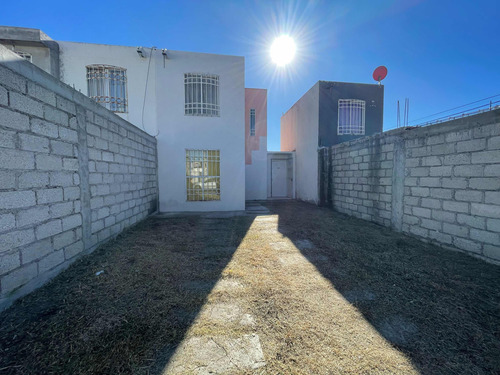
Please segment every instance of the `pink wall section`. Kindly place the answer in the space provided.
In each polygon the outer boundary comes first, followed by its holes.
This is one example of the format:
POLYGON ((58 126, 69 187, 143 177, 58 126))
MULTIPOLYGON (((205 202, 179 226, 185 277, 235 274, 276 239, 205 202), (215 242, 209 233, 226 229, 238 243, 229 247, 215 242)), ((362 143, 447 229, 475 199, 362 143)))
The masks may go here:
POLYGON ((245 88, 245 161, 247 165, 252 164, 252 150, 258 150, 261 136, 267 137, 267 89, 261 89, 245 88), (254 108, 256 113, 255 132, 255 136, 250 136, 250 109, 254 108))

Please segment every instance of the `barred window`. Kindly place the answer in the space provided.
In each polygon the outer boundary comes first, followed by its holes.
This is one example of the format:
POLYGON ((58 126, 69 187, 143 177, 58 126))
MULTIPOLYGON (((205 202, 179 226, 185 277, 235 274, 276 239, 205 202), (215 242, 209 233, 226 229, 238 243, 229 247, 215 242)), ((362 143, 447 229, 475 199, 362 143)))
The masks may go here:
POLYGON ((187 201, 211 201, 220 200, 220 150, 186 150, 186 175, 187 201))
POLYGON ((250 136, 255 136, 255 109, 250 109, 250 136))
POLYGON ((338 135, 346 135, 350 134, 355 135, 365 135, 365 101, 354 99, 340 99, 338 103, 338 135))
POLYGON ((208 74, 186 73, 184 74, 185 92, 185 115, 200 116, 220 116, 219 95, 219 75, 208 74))
POLYGON ((106 65, 88 65, 87 71, 88 96, 108 109, 115 112, 123 113, 127 113, 127 84, 126 69, 118 67, 106 65))
POLYGON ((15 50, 14 52, 19 56, 24 59, 30 62, 32 62, 32 55, 29 53, 23 51, 15 50))

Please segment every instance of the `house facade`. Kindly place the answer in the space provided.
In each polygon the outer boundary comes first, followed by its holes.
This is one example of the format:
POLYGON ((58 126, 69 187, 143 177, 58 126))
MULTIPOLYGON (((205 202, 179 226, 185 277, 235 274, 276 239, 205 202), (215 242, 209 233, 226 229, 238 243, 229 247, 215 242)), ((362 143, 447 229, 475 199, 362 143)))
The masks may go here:
MULTIPOLYGON (((266 199, 267 117, 267 91, 262 89, 245 89, 245 66, 243 57, 168 50, 164 49, 53 41, 40 30, 11 27, 1 27, 0 42, 19 54, 28 53, 31 62, 55 76, 65 83, 94 99, 108 109, 157 138, 158 148, 159 212, 206 211, 238 211, 245 209, 245 199, 266 199)), ((106 144, 95 145, 97 151, 106 155, 106 144)))
POLYGON ((319 81, 298 100, 281 118, 281 134, 280 145, 281 151, 291 152, 295 151, 295 198, 319 204, 319 191, 318 150, 322 147, 327 147, 358 138, 382 132, 383 128, 383 111, 384 89, 383 85, 323 81, 319 81))

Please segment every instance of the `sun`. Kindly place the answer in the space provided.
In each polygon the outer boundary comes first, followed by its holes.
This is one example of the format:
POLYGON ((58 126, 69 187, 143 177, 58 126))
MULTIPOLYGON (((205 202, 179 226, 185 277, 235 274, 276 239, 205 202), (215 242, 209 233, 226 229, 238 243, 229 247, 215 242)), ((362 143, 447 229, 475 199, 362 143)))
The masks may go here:
POLYGON ((275 39, 271 47, 271 58, 273 62, 279 66, 284 66, 292 61, 295 55, 296 49, 296 45, 292 37, 285 35, 281 35, 275 39))

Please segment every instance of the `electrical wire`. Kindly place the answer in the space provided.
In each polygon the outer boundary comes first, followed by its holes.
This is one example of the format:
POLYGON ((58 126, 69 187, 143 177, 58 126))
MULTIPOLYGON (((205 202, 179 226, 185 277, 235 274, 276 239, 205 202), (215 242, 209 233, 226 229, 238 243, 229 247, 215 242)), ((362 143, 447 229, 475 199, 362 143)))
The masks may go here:
POLYGON ((149 79, 149 74, 151 61, 153 53, 153 51, 157 48, 155 47, 151 47, 151 49, 149 59, 147 72, 146 79, 145 87, 143 104, 142 111, 141 121, 141 125, 144 131, 146 131, 145 127, 144 126, 144 113, 146 100, 148 83, 149 79))
POLYGON ((496 94, 498 95, 495 95, 482 99, 469 103, 456 107, 446 110, 430 115, 422 117, 418 119, 410 121, 410 123, 414 123, 418 121, 438 115, 444 113, 457 109, 461 108, 474 104, 478 103, 482 101, 494 98, 500 96, 500 94, 496 94))

